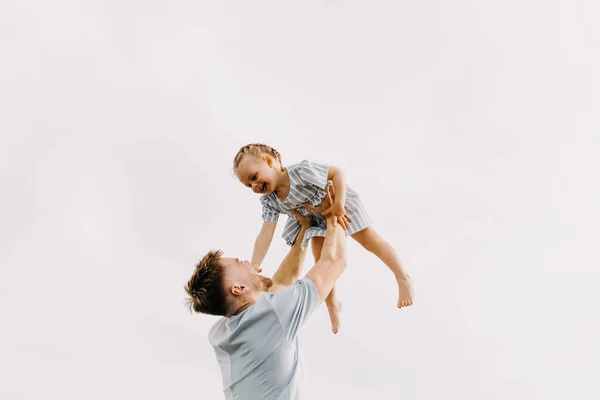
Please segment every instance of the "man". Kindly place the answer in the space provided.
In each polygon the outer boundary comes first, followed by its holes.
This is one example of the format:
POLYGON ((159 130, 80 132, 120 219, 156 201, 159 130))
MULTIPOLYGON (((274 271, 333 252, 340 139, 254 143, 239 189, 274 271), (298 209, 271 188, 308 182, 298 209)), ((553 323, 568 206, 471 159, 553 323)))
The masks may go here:
MULTIPOLYGON (((263 276, 247 261, 241 261, 236 258, 223 258, 220 251, 211 251, 202 258, 185 289, 189 296, 188 302, 195 312, 223 316, 209 331, 209 340, 214 349, 221 369, 225 398, 229 400, 289 400, 302 398, 302 382, 301 359, 298 347, 298 332, 307 319, 327 296, 346 266, 346 251, 345 234, 334 215, 327 216, 327 231, 320 259, 304 278, 297 280, 306 251, 300 249, 301 240, 310 223, 309 218, 294 213, 303 226, 290 251, 274 275, 272 280, 263 276)), ((332 200, 328 192, 327 201, 314 211, 318 212, 328 208, 332 200)))

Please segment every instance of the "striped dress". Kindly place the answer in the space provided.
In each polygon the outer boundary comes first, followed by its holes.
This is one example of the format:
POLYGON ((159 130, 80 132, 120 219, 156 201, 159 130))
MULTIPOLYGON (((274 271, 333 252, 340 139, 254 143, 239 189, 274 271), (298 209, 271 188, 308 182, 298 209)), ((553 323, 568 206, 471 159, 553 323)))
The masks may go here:
MULTIPOLYGON (((277 222, 280 214, 286 214, 288 218, 282 236, 288 245, 293 245, 302 226, 291 212, 294 208, 304 215, 309 215, 313 221, 313 225, 306 231, 301 248, 303 249, 311 238, 315 236, 324 237, 326 232, 326 221, 322 216, 306 209, 302 204, 307 203, 314 207, 319 205, 326 196, 325 188, 328 183, 328 165, 305 160, 299 163, 288 166, 287 170, 290 178, 290 191, 286 199, 282 201, 273 193, 262 195, 260 200, 262 205, 262 217, 263 221, 277 222)), ((346 213, 353 219, 348 224, 347 236, 363 230, 372 224, 370 217, 362 203, 357 192, 346 184, 346 201, 345 205, 346 213)))

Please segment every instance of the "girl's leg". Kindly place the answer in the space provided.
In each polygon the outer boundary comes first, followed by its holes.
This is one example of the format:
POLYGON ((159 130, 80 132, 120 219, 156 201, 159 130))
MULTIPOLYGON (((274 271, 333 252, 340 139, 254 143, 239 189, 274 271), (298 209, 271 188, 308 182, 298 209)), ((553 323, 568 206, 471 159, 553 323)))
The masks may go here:
MULTIPOLYGON (((336 290, 335 286, 334 286, 325 301, 329 314, 333 333, 337 334, 339 330, 340 324, 341 303, 337 301, 336 294, 336 290)), ((324 241, 324 237, 315 237, 317 236, 311 238, 311 246, 315 262, 316 263, 320 258, 323 245, 324 241)))
POLYGON ((353 238, 362 245, 365 249, 374 254, 385 263, 388 268, 393 272, 398 284, 399 292, 399 297, 397 307, 400 308, 412 305, 414 295, 412 281, 410 277, 406 272, 402 266, 395 250, 392 246, 377 233, 373 227, 368 227, 352 235, 353 238))

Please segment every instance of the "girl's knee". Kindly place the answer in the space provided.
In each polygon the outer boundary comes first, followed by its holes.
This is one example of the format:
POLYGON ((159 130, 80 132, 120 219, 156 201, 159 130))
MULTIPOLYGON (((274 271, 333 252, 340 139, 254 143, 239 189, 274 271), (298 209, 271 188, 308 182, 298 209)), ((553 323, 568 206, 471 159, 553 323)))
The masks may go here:
POLYGON ((313 237, 310 239, 311 243, 311 247, 314 249, 321 249, 324 243, 324 237, 313 237))

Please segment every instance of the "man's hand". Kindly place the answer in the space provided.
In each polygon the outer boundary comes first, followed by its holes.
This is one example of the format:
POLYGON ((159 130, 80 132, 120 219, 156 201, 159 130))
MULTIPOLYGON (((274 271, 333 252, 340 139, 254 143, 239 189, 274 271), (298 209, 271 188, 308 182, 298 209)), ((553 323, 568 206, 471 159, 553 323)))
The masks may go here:
POLYGON ((308 229, 312 224, 311 218, 309 215, 303 216, 299 211, 295 209, 291 211, 292 213, 299 222, 304 229, 308 229))
POLYGON ((328 218, 331 214, 332 218, 333 216, 334 226, 336 221, 340 223, 341 227, 345 230, 349 229, 348 228, 348 222, 352 220, 346 213, 344 205, 339 202, 334 201, 333 205, 327 210, 323 213, 328 218))
POLYGON ((306 203, 303 204, 307 209, 325 217, 333 217, 332 221, 334 227, 338 221, 344 230, 348 230, 348 223, 353 220, 346 214, 344 205, 335 202, 335 189, 332 184, 326 186, 326 196, 318 207, 313 207, 306 203))

